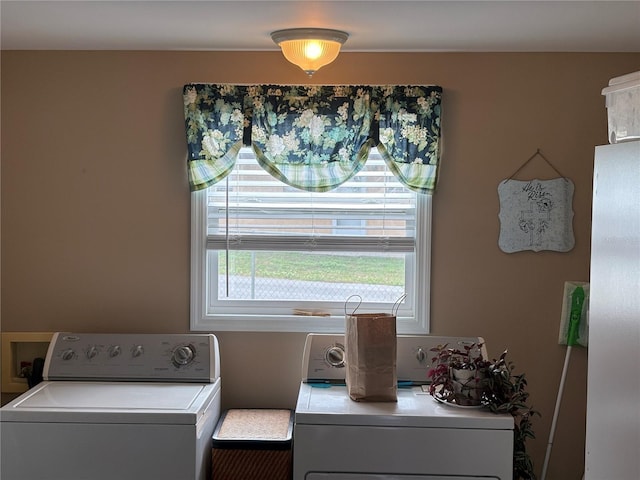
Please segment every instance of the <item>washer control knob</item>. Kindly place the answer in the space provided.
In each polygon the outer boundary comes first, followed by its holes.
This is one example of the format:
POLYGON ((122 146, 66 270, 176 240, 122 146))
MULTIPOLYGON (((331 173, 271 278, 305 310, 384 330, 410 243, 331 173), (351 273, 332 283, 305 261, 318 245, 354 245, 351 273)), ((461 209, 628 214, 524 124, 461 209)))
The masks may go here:
POLYGON ((112 358, 119 356, 121 353, 121 347, 118 345, 113 345, 109 347, 108 352, 109 357, 112 358))
POLYGON ((75 357, 75 353, 73 349, 65 349, 61 354, 61 356, 62 360, 66 361, 71 360, 75 357))
POLYGON ((98 355, 99 351, 97 347, 98 346, 93 345, 89 347, 88 348, 86 352, 86 356, 89 360, 94 358, 98 355))
POLYGON ((328 348, 325 353, 325 360, 333 367, 345 367, 344 349, 340 345, 335 345, 328 348))
POLYGON ((185 366, 192 362, 195 357, 195 352, 193 346, 189 345, 178 346, 178 347, 174 349, 171 359, 174 365, 178 367, 185 366))
POLYGON ((139 357, 144 353, 144 349, 142 345, 135 345, 132 349, 131 353, 133 358, 135 358, 139 357))

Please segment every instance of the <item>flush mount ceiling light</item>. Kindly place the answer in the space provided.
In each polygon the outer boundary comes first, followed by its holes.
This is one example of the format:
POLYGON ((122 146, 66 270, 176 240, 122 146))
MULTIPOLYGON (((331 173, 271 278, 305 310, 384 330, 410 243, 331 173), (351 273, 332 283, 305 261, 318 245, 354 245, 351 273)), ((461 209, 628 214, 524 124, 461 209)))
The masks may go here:
POLYGON ((309 28, 282 29, 271 33, 271 38, 281 49, 285 58, 305 71, 310 77, 322 67, 332 62, 337 58, 342 44, 347 40, 349 35, 345 32, 331 29, 309 28))

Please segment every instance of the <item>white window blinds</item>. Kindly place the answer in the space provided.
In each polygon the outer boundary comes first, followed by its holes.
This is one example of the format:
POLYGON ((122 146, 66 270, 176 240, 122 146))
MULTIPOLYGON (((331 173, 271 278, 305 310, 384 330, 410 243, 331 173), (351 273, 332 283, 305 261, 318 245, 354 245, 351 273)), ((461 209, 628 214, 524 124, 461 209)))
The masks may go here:
POLYGON ((303 191, 286 185, 271 176, 258 165, 250 149, 244 148, 240 153, 236 167, 226 179, 209 188, 207 192, 207 232, 206 249, 211 250, 258 250, 380 252, 413 252, 415 247, 415 223, 416 195, 402 185, 390 171, 377 151, 373 149, 363 170, 339 187, 328 192, 316 193, 303 191))

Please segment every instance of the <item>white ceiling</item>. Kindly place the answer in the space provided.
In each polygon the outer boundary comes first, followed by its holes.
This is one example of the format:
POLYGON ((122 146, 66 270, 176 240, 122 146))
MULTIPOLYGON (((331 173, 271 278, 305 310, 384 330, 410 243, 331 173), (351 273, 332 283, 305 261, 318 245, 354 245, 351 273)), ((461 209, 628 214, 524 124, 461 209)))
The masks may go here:
POLYGON ((351 34, 342 51, 503 51, 640 52, 640 0, 614 1, 519 1, 343 0, 223 1, 219 0, 199 1, 70 1, 0 0, 0 45, 3 50, 26 49, 62 50, 277 50, 269 35, 273 30, 295 27, 320 27, 344 30, 351 34))

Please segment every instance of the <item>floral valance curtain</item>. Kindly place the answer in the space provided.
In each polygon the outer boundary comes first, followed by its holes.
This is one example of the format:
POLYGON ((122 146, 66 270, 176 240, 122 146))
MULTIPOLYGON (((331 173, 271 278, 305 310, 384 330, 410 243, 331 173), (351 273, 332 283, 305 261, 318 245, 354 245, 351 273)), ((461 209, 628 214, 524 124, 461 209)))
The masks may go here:
POLYGON ((185 121, 188 150, 188 168, 191 191, 204 189, 226 177, 232 169, 242 145, 251 146, 262 168, 286 184, 305 190, 319 192, 333 189, 350 179, 364 166, 371 147, 376 146, 392 172, 409 188, 420 193, 432 194, 435 189, 440 152, 440 118, 442 88, 437 86, 307 86, 187 84, 183 90, 185 121))

